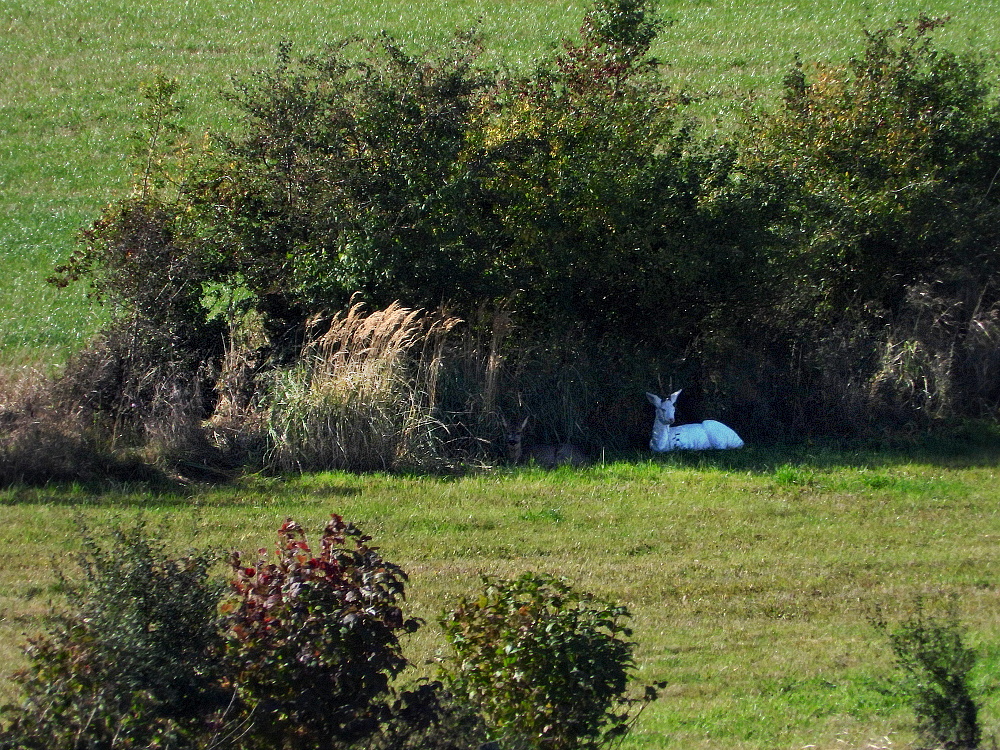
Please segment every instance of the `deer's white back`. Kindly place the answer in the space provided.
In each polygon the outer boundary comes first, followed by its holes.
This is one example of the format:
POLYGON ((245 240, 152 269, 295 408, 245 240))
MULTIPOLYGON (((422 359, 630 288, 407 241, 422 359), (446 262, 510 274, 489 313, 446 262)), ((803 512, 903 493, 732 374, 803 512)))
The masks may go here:
POLYGON ((676 450, 733 449, 744 447, 744 442, 736 432, 723 423, 713 420, 707 420, 701 423, 674 426, 675 404, 680 391, 678 391, 663 399, 654 394, 647 393, 647 399, 657 408, 650 443, 650 449, 655 452, 665 452, 676 450))

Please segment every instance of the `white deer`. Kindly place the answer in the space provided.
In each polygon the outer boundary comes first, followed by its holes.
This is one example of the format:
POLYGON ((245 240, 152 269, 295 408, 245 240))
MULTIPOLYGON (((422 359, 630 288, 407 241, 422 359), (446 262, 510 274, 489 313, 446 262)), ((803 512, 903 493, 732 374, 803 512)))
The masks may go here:
POLYGON ((579 448, 569 443, 549 444, 533 444, 525 450, 523 436, 529 422, 530 417, 526 417, 517 429, 512 429, 504 417, 503 419, 509 464, 514 465, 533 462, 546 469, 552 469, 562 465, 567 465, 579 467, 591 464, 590 458, 579 448))
POLYGON ((682 390, 678 391, 663 399, 656 395, 647 392, 647 399, 657 408, 650 443, 650 449, 655 452, 664 452, 679 450, 732 449, 744 447, 744 442, 736 432, 721 422, 710 420, 693 424, 674 425, 675 417, 675 403, 682 390))

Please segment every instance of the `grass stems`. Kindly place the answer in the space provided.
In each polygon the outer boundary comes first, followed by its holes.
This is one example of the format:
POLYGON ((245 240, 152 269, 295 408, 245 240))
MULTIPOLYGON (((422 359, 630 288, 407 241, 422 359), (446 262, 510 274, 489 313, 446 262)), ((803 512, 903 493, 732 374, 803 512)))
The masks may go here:
POLYGON ((396 304, 367 315, 360 304, 354 304, 344 315, 333 318, 326 332, 306 344, 298 361, 288 369, 277 372, 266 399, 269 454, 266 464, 279 471, 308 470, 331 467, 370 470, 416 467, 429 468, 441 451, 436 448, 442 426, 435 417, 436 393, 445 336, 460 321, 445 317, 435 319, 396 304))

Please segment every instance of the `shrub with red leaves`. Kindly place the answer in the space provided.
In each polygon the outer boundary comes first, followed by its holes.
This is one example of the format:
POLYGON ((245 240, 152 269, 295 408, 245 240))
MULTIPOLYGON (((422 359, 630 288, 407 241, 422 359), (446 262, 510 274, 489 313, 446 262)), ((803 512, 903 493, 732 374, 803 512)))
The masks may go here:
POLYGON ((237 552, 232 558, 234 596, 224 607, 226 628, 228 673, 252 726, 245 739, 264 747, 333 748, 374 734, 387 716, 393 692, 389 682, 409 664, 400 651, 399 633, 416 631, 419 621, 405 618, 399 605, 404 596, 406 574, 397 566, 383 560, 377 548, 368 546, 370 538, 334 514, 323 531, 319 552, 311 550, 302 527, 290 518, 283 524, 274 561, 261 549, 256 563, 248 565, 237 552))

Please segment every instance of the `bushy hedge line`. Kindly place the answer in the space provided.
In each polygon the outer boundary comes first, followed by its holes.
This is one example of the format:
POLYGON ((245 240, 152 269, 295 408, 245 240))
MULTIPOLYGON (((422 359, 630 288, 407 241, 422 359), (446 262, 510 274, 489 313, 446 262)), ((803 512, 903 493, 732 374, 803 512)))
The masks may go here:
POLYGON ((999 237, 1000 109, 982 61, 937 49, 932 34, 943 22, 925 17, 865 35, 863 50, 846 66, 800 63, 787 75, 780 104, 749 114, 727 138, 707 138, 649 48, 662 29, 653 0, 596 0, 575 38, 527 73, 489 69, 479 64, 480 40, 464 33, 442 49, 412 55, 389 38, 348 42, 302 58, 283 47, 274 69, 237 81, 231 96, 243 116, 240 128, 196 149, 175 128, 174 82, 160 81, 149 90, 149 135, 144 174, 133 196, 116 203, 83 235, 79 250, 56 274, 60 284, 84 277, 119 311, 115 330, 142 328, 146 357, 201 377, 208 411, 222 356, 223 320, 256 320, 255 373, 287 365, 299 352, 315 314, 343 311, 353 299, 381 308, 393 303, 448 311, 468 322, 467 343, 494 339, 507 363, 517 362, 498 400, 482 392, 435 404, 438 414, 462 415, 471 440, 488 440, 497 419, 482 419, 482 409, 544 412, 547 404, 563 404, 562 414, 540 422, 557 437, 620 447, 641 444, 635 408, 643 391, 682 385, 715 407, 694 417, 722 416, 754 441, 812 433, 884 433, 963 416, 994 416, 1000 400, 999 237), (502 319, 506 338, 475 322, 502 319))

